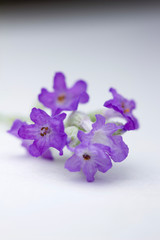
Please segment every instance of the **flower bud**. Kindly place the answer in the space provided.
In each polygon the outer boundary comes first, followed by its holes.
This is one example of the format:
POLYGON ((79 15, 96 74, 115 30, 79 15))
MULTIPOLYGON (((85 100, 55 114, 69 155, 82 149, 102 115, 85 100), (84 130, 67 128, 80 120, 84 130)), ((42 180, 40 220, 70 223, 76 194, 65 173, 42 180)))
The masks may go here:
POLYGON ((78 128, 74 126, 69 126, 71 127, 66 127, 65 130, 65 134, 66 132, 68 139, 67 137, 67 141, 69 148, 75 148, 79 143, 79 139, 77 138, 78 128))
POLYGON ((67 126, 74 126, 83 131, 89 132, 92 128, 92 126, 93 122, 92 122, 87 114, 77 111, 74 111, 69 117, 67 121, 67 126))

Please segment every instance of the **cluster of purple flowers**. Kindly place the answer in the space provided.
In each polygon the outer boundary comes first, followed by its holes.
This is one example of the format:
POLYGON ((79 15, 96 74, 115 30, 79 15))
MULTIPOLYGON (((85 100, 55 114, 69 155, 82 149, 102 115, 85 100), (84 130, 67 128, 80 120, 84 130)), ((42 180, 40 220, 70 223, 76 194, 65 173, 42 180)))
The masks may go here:
POLYGON ((87 85, 85 81, 81 80, 77 81, 72 88, 67 88, 64 74, 60 72, 57 72, 54 77, 53 92, 50 92, 46 89, 44 87, 38 97, 39 100, 43 105, 51 110, 51 116, 41 109, 33 108, 30 115, 33 124, 28 124, 19 120, 15 120, 11 128, 8 132, 22 140, 22 146, 25 147, 29 154, 35 157, 42 157, 48 159, 53 160, 51 148, 54 148, 58 150, 60 155, 63 155, 63 150, 65 146, 72 152, 72 156, 65 161, 65 168, 72 172, 80 171, 82 170, 86 177, 87 181, 92 182, 97 171, 106 172, 112 167, 112 160, 115 162, 121 162, 127 157, 129 149, 127 145, 125 144, 121 135, 128 131, 138 129, 139 125, 137 120, 132 113, 136 106, 134 100, 128 100, 119 94, 112 87, 110 90, 114 98, 105 102, 103 106, 107 108, 104 114, 95 114, 96 119, 93 123, 89 115, 76 111, 79 103, 83 104, 89 102, 89 96, 86 91, 87 89, 87 85), (125 124, 109 122, 116 116, 125 119, 125 124), (73 111, 64 125, 64 120, 67 114, 62 111, 73 111))

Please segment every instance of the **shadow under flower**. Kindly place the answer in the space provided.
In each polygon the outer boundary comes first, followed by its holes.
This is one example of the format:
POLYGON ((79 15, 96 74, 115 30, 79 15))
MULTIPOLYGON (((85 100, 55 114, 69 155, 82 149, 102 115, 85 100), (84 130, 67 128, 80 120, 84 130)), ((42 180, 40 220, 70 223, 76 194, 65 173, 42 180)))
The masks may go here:
MULTIPOLYGON (((21 155, 12 155, 11 159, 18 162, 21 161, 28 161, 30 166, 30 164, 35 165, 36 163, 36 170, 38 175, 38 171, 40 171, 40 175, 50 179, 51 180, 56 178, 69 183, 70 182, 77 184, 94 184, 94 186, 105 185, 112 185, 124 182, 129 182, 130 180, 134 180, 135 176, 134 177, 133 172, 135 171, 135 167, 134 165, 129 163, 130 162, 125 162, 117 164, 114 163, 112 168, 107 172, 105 173, 97 172, 95 176, 95 181, 90 183, 86 182, 86 178, 82 171, 78 172, 70 172, 66 169, 64 167, 65 162, 69 156, 63 155, 64 156, 55 155, 54 160, 50 160, 42 158, 43 157, 36 158, 32 157, 28 154, 25 154, 21 155)), ((137 167, 136 170, 137 172, 137 167)))
POLYGON ((139 175, 139 173, 137 171, 137 167, 132 164, 128 163, 113 164, 113 166, 109 171, 105 173, 97 172, 95 176, 95 181, 93 182, 86 182, 86 179, 82 171, 80 172, 70 173, 69 171, 70 176, 68 181, 70 181, 80 184, 93 184, 94 186, 107 185, 112 185, 116 184, 128 183, 132 181, 137 180, 137 175, 139 175), (136 175, 134 174, 135 170, 137 174, 136 175))

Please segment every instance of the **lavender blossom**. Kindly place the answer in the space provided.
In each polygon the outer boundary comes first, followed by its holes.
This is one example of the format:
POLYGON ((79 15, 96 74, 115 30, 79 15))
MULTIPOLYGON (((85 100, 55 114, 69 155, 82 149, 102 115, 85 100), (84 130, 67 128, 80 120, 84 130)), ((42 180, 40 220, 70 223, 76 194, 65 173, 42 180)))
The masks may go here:
MULTIPOLYGON (((18 138, 21 139, 22 143, 21 144, 25 149, 26 147, 26 149, 29 154, 29 147, 33 142, 33 140, 25 140, 21 138, 18 134, 18 132, 21 126, 23 125, 27 125, 27 123, 26 122, 22 122, 22 121, 18 119, 14 121, 12 125, 10 130, 8 130, 8 134, 9 133, 18 138)), ((53 160, 54 159, 52 155, 52 152, 48 149, 47 151, 42 154, 42 158, 50 160, 53 160)))
POLYGON ((102 148, 93 144, 89 144, 81 143, 81 144, 77 146, 74 150, 74 154, 68 159, 67 160, 65 164, 65 168, 72 172, 76 172, 82 170, 85 175, 88 182, 90 182, 94 181, 94 175, 96 174, 97 170, 104 173, 108 171, 112 166, 111 160, 110 159, 108 155, 104 152, 103 147, 102 148))
POLYGON ((92 130, 88 133, 82 132, 84 131, 79 131, 77 136, 80 142, 80 144, 73 149, 73 156, 66 161, 65 166, 69 171, 74 172, 82 170, 86 176, 87 181, 94 181, 94 176, 97 171, 105 172, 109 170, 112 166, 111 159, 116 162, 122 161, 127 157, 128 153, 128 149, 127 145, 123 141, 121 136, 114 135, 116 131, 120 129, 120 126, 115 125, 117 124, 109 123, 105 124, 105 118, 101 115, 96 115, 96 122, 92 126, 92 130))
POLYGON ((78 132, 78 137, 81 142, 90 144, 91 143, 101 147, 103 146, 104 151, 111 157, 113 161, 118 162, 120 162, 124 160, 127 156, 129 151, 128 147, 124 142, 122 138, 122 136, 119 136, 115 135, 116 131, 120 129, 122 127, 117 125, 113 123, 109 123, 105 124, 105 118, 101 115, 96 115, 96 122, 92 125, 92 129, 89 133, 85 133, 81 131, 78 132))
POLYGON ((33 142, 28 148, 29 153, 34 157, 38 157, 45 153, 50 147, 56 148, 60 153, 61 156, 63 153, 63 148, 66 144, 67 135, 65 134, 64 129, 63 121, 66 116, 65 112, 61 114, 53 117, 51 117, 46 113, 43 110, 39 109, 33 108, 29 118, 35 123, 30 125, 23 124, 20 128, 18 132, 18 134, 21 138, 26 139, 34 141, 33 142))
POLYGON ((31 112, 30 117, 33 123, 32 124, 28 124, 17 119, 13 123, 12 128, 7 132, 21 140, 21 144, 31 156, 38 157, 40 156, 47 159, 53 159, 51 148, 56 148, 61 156, 63 153, 63 148, 66 146, 72 152, 72 156, 65 161, 65 168, 72 172, 77 172, 82 170, 88 182, 93 182, 96 172, 99 171, 103 173, 107 172, 112 166, 112 160, 115 162, 122 162, 128 155, 129 149, 123 140, 122 135, 126 131, 138 129, 139 125, 138 121, 134 116, 132 112, 136 107, 135 100, 128 100, 119 94, 114 88, 109 88, 114 98, 104 103, 105 108, 86 114, 82 112, 76 111, 78 107, 79 103, 86 103, 89 101, 89 97, 86 91, 87 89, 87 83, 82 80, 77 81, 71 88, 67 88, 64 73, 58 72, 54 75, 53 91, 49 92, 46 88, 42 88, 41 92, 38 97, 41 103, 52 111, 52 116, 49 116, 44 110, 33 108, 31 112), (66 114, 62 111, 72 111, 64 125, 64 121, 66 114), (109 121, 120 117, 122 121, 113 123, 109 121))
POLYGON ((130 130, 134 130, 139 128, 139 124, 137 119, 133 116, 132 112, 136 107, 135 101, 133 100, 128 100, 119 94, 117 92, 114 88, 110 88, 110 92, 112 93, 113 97, 113 99, 105 102, 104 105, 104 106, 108 108, 113 109, 117 112, 120 113, 121 117, 125 118, 127 122, 124 126, 123 128, 125 131, 130 130))
POLYGON ((52 115, 54 115, 58 114, 64 110, 67 111, 77 110, 79 102, 80 103, 84 103, 88 102, 89 98, 88 94, 86 93, 87 85, 85 81, 80 80, 75 83, 73 87, 69 88, 67 88, 65 81, 65 77, 63 73, 59 72, 57 72, 54 77, 54 86, 53 84, 54 91, 50 93, 47 89, 43 88, 42 89, 40 94, 39 95, 39 101, 46 107, 51 109, 52 111, 52 115))

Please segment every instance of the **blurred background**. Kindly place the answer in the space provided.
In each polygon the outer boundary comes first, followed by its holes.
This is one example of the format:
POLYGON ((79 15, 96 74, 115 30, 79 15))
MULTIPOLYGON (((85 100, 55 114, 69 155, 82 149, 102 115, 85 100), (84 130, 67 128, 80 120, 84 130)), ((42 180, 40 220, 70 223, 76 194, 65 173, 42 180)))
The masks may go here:
POLYGON ((90 95, 90 102, 85 105, 81 105, 79 109, 88 112, 95 109, 101 108, 104 102, 112 96, 108 91, 110 87, 114 87, 127 98, 136 100, 137 106, 135 116, 139 119, 140 125, 139 130, 124 136, 126 142, 130 148, 130 153, 125 163, 116 166, 104 176, 98 175, 97 180, 93 185, 87 185, 82 180, 78 182, 79 176, 68 173, 61 164, 54 166, 42 161, 38 162, 24 158, 24 150, 20 149, 19 142, 9 136, 5 132, 9 126, 3 126, 1 121, 0 152, 0 197, 1 208, 0 227, 2 239, 35 239, 86 239, 117 240, 149 240, 153 239, 158 240, 160 235, 159 225, 160 199, 160 180, 159 125, 160 113, 159 108, 160 96, 160 5, 155 1, 63 1, 15 1, 0 1, 0 115, 5 116, 28 116, 32 108, 36 103, 41 87, 52 89, 54 75, 57 70, 65 73, 68 86, 72 86, 76 80, 82 79, 88 81, 88 91, 90 95))

